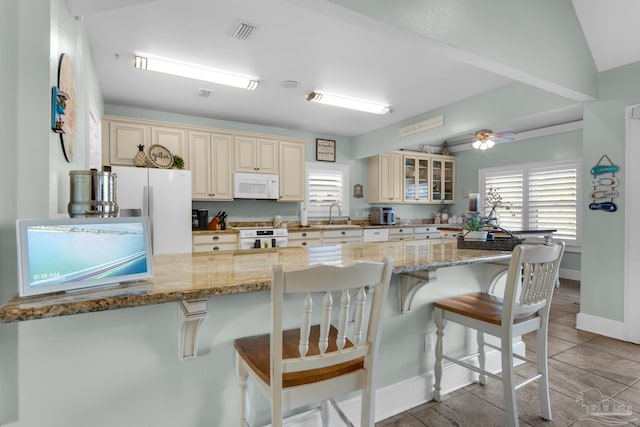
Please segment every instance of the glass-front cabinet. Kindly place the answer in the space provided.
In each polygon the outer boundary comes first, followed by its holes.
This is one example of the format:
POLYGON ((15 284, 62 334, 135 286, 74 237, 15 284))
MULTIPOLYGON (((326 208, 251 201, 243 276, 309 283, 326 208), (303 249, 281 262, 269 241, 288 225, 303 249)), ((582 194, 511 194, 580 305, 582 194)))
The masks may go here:
POLYGON ((429 158, 421 156, 414 156, 404 155, 404 202, 429 203, 429 180, 430 176, 429 167, 429 158))
POLYGON ((445 156, 437 156, 433 155, 431 161, 431 191, 432 189, 431 200, 434 202, 455 203, 455 188, 454 184, 455 170, 455 162, 451 157, 445 156))

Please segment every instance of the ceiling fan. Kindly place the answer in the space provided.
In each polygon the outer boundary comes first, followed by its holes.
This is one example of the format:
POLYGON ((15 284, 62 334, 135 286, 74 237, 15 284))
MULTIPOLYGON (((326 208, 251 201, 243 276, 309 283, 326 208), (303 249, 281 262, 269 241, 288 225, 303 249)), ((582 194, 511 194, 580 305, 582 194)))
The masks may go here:
POLYGON ((510 142, 515 138, 516 134, 515 132, 507 132, 495 133, 491 130, 487 129, 482 129, 475 132, 474 137, 474 141, 472 144, 473 148, 483 150, 485 150, 494 146, 496 142, 510 142))

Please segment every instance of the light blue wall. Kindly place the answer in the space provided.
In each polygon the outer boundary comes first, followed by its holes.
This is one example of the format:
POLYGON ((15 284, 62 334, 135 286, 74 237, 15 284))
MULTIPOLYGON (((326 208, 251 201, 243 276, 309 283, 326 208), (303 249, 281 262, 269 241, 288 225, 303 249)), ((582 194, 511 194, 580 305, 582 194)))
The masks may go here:
MULTIPOLYGON (((586 203, 583 207, 583 226, 584 230, 581 297, 581 311, 590 315, 618 321, 624 321, 624 233, 625 195, 629 191, 637 191, 637 183, 627 183, 622 179, 619 189, 621 196, 615 201, 618 206, 618 212, 609 213, 588 210, 586 203)), ((587 197, 588 181, 591 177, 588 172, 599 160, 603 154, 607 154, 614 163, 620 166, 620 176, 624 175, 625 167, 637 167, 634 163, 637 159, 625 159, 625 107, 640 103, 640 62, 601 73, 599 80, 599 100, 585 104, 584 115, 584 133, 583 160, 585 197, 587 197)))

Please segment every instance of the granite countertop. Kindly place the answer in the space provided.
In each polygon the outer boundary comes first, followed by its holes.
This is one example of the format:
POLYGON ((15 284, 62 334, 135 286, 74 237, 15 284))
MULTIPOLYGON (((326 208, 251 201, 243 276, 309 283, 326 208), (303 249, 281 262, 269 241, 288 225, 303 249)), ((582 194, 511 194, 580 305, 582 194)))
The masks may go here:
POLYGON ((366 243, 356 243, 322 246, 310 248, 297 247, 194 254, 162 255, 154 256, 154 276, 152 280, 133 284, 54 294, 12 299, 0 308, 0 322, 10 322, 37 319, 179 301, 204 299, 215 296, 269 290, 272 264, 281 263, 287 268, 302 268, 316 263, 314 257, 324 261, 328 253, 344 263, 361 260, 380 261, 386 256, 392 257, 394 266, 393 273, 398 274, 468 264, 510 259, 511 252, 484 250, 458 249, 455 240, 435 239, 430 240, 366 243))
MULTIPOLYGON (((350 224, 334 224, 327 228, 327 224, 311 224, 307 226, 301 226, 298 224, 290 224, 287 228, 289 232, 304 231, 321 231, 347 229, 395 228, 429 226, 433 226, 433 223, 413 223, 405 224, 383 225, 375 225, 371 224, 367 221, 361 221, 350 224)), ((192 235, 199 235, 217 233, 238 233, 238 227, 253 227, 258 226, 273 227, 273 223, 250 223, 250 225, 234 225, 224 230, 210 230, 206 229, 198 230, 192 230, 192 235)))

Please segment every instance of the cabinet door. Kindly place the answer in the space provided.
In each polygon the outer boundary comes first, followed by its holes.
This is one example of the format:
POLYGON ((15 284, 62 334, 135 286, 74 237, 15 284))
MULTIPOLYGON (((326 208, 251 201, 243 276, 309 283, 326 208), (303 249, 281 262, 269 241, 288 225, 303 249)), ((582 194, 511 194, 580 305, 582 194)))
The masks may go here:
POLYGON ((138 151, 138 145, 145 145, 145 151, 149 148, 150 142, 150 126, 128 122, 109 121, 109 159, 111 165, 122 165, 133 166, 133 158, 138 151))
POLYGON ((404 156, 404 202, 421 203, 425 203, 429 202, 429 158, 424 156, 404 156))
POLYGON ((232 168, 233 162, 233 140, 232 136, 223 134, 211 134, 211 156, 210 160, 211 186, 212 192, 210 196, 212 200, 233 200, 233 194, 232 168))
POLYGON ((256 173, 256 140, 255 138, 240 136, 235 136, 235 172, 245 172, 256 173))
POLYGON ((279 201, 303 201, 305 197, 305 148, 304 144, 292 142, 280 142, 279 145, 279 201))
POLYGON ((212 193, 211 188, 211 175, 210 170, 211 148, 211 135, 207 132, 189 132, 189 150, 192 156, 190 164, 192 175, 192 199, 201 200, 206 200, 210 199, 212 193))
POLYGON ((384 156, 388 156, 388 160, 384 159, 384 165, 381 169, 381 178, 386 179, 386 185, 382 181, 380 186, 382 199, 392 201, 403 201, 403 158, 401 154, 392 153, 384 156), (383 171, 386 169, 386 173, 383 171))
POLYGON ((431 200, 434 202, 455 203, 455 160, 441 156, 434 156, 432 159, 432 179, 431 184, 432 192, 432 196, 431 200))
POLYGON ((278 141, 267 139, 256 139, 256 172, 268 174, 278 174, 278 141))
POLYGON ((185 136, 185 130, 178 128, 169 127, 151 126, 151 144, 158 144, 163 146, 169 150, 174 155, 178 155, 184 159, 186 168, 188 169, 188 151, 185 136))

